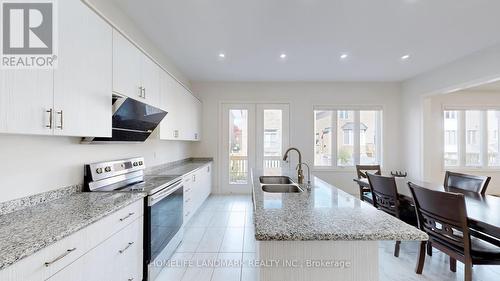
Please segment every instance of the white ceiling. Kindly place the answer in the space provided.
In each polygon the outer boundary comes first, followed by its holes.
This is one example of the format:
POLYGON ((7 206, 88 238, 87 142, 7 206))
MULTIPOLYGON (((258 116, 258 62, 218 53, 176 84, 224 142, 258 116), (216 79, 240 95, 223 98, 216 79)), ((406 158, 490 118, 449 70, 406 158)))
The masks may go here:
POLYGON ((114 0, 173 61, 191 80, 245 81, 395 81, 404 80, 487 47, 500 43, 500 1, 496 0, 168 0, 114 0), (345 51, 351 56, 345 61, 339 61, 339 55, 345 51), (404 63, 399 58, 409 53, 412 57, 404 63), (288 54, 285 62, 278 58, 282 52, 288 54), (218 58, 220 51, 227 55, 223 61, 218 58))

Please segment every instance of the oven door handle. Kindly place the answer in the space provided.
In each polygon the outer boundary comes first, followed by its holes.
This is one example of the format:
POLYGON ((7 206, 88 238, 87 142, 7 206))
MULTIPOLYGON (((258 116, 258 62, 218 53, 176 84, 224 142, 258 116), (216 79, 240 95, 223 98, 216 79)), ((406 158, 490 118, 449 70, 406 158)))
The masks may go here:
POLYGON ((148 206, 152 206, 154 205, 166 197, 170 195, 176 191, 180 188, 182 188, 182 183, 181 181, 164 190, 150 196, 149 195, 148 202, 148 206))

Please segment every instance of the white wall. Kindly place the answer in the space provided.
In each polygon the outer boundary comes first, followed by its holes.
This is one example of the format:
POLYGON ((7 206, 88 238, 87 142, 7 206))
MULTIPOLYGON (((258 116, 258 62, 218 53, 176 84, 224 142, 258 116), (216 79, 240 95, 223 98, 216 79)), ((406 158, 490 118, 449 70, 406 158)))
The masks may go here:
MULTIPOLYGON (((82 145, 79 138, 44 136, 0 135, 0 202, 22 197, 83 182, 83 165, 87 163, 137 156, 145 156, 146 165, 150 166, 191 157, 191 144, 177 141, 159 141, 158 132, 154 132, 146 143, 136 144, 82 145)), ((124 32, 154 58, 161 66, 172 74, 185 85, 189 86, 189 81, 163 53, 147 38, 143 34, 130 19, 109 1, 103 0, 90 0, 91 4, 105 17, 124 32)))
POLYGON ((404 82, 402 86, 402 94, 401 105, 403 114, 402 117, 403 150, 402 148, 404 168, 409 172, 410 177, 425 179, 423 170, 424 166, 423 148, 424 138, 423 122, 424 116, 424 98, 434 95, 453 92, 459 89, 463 89, 494 81, 500 79, 500 45, 496 45, 476 53, 413 78, 404 82))
MULTIPOLYGON (((424 178, 434 182, 442 182, 444 179, 445 170, 442 165, 442 158, 444 146, 443 119, 443 106, 447 105, 458 106, 476 106, 480 107, 489 106, 500 106, 500 92, 482 92, 463 91, 450 94, 439 95, 426 99, 424 109, 424 164, 424 178)), ((493 177, 486 193, 493 194, 500 194, 500 170, 481 171, 472 168, 468 169, 457 170, 458 172, 469 173, 477 175, 483 175, 493 177)))
POLYGON ((0 202, 6 201, 71 185, 83 183, 83 170, 84 164, 144 155, 147 167, 186 158, 191 156, 191 144, 174 141, 160 141, 155 131, 145 143, 137 144, 80 144, 80 138, 44 136, 32 136, 0 134, 0 202))
MULTIPOLYGON (((219 170, 218 143, 221 139, 219 112, 219 107, 222 102, 277 102, 290 104, 290 145, 298 147, 303 153, 304 161, 313 165, 313 148, 314 138, 313 115, 313 105, 379 105, 383 106, 384 163, 383 168, 388 171, 400 168, 400 93, 399 83, 368 83, 290 82, 275 83, 269 82, 192 82, 193 91, 203 100, 203 138, 201 142, 195 145, 195 155, 212 157, 215 159, 214 172, 215 185, 218 186, 219 170)), ((322 172, 316 171, 316 174, 352 194, 357 194, 357 187, 352 180, 355 176, 354 169, 322 172)))

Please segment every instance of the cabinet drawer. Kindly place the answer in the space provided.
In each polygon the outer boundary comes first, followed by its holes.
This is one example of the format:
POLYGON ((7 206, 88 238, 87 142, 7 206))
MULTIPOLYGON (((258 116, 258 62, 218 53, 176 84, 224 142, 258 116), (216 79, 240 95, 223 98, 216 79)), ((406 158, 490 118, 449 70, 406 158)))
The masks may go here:
POLYGON ((0 272, 0 280, 23 281, 30 281, 45 280, 60 270, 73 262, 89 250, 84 242, 85 234, 85 228, 39 251, 35 254, 23 259, 11 266, 0 272))
POLYGON ((102 241, 121 230, 132 222, 143 216, 144 212, 144 200, 139 200, 132 204, 121 209, 93 224, 87 227, 88 238, 86 239, 87 243, 90 243, 90 248, 94 247, 93 243, 97 241, 102 241))
POLYGON ((49 279, 49 281, 99 281, 106 280, 110 281, 119 280, 142 280, 142 235, 143 217, 141 217, 90 251, 70 265, 61 270, 49 279))

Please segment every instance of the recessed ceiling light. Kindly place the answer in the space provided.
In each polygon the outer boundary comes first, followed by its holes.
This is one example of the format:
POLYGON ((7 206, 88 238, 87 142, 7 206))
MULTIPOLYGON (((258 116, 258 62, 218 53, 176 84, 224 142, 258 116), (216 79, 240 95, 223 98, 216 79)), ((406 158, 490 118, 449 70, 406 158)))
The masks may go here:
POLYGON ((409 59, 410 57, 410 55, 408 54, 404 55, 401 57, 402 62, 403 61, 405 61, 409 59))
POLYGON ((225 58, 225 54, 223 53, 219 53, 218 57, 221 59, 224 59, 225 58))
POLYGON ((284 53, 280 54, 280 56, 281 59, 286 59, 287 57, 288 56, 284 53))
POLYGON ((343 60, 347 59, 349 56, 348 54, 344 53, 340 55, 340 59, 343 60))

